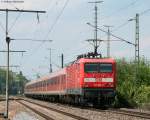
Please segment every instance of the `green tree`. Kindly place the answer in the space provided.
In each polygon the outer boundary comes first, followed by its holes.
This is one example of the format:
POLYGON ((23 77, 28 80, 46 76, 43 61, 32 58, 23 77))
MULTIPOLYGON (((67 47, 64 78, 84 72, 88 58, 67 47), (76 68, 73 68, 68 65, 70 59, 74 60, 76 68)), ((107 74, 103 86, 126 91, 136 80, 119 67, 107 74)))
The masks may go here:
MULTIPOLYGON (((23 76, 22 72, 21 72, 18 74, 14 72, 10 71, 9 78, 9 94, 18 94, 18 93, 22 94, 24 91, 24 86, 25 84, 28 80, 27 81, 26 77, 23 76)), ((5 89, 6 83, 5 85, 6 81, 6 70, 2 69, 0 69, 0 94, 5 94, 5 89)))
POLYGON ((148 63, 145 59, 141 59, 139 65, 135 64, 135 62, 133 61, 128 61, 124 59, 120 59, 122 60, 117 60, 117 95, 116 104, 120 106, 132 107, 145 103, 150 103, 150 68, 149 61, 148 63), (136 78, 135 76, 135 70, 137 66, 138 68, 138 73, 136 78))

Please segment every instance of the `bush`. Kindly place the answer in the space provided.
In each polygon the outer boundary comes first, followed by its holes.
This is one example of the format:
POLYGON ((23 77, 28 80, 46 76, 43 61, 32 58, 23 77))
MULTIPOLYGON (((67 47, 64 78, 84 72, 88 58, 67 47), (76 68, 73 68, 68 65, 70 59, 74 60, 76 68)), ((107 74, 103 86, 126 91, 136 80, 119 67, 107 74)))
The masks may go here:
POLYGON ((135 77, 136 73, 135 71, 137 66, 136 65, 134 62, 135 61, 128 61, 124 59, 120 60, 117 60, 117 92, 116 101, 115 105, 118 107, 135 107, 140 105, 144 103, 150 103, 150 67, 149 62, 143 59, 141 59, 138 67, 138 72, 137 77, 135 77))

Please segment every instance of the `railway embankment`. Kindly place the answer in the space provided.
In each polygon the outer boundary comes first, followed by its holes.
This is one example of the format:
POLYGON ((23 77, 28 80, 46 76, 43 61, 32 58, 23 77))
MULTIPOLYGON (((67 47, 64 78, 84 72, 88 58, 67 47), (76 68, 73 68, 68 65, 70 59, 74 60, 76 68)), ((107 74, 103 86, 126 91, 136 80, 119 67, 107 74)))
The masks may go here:
MULTIPOLYGON (((9 120, 46 120, 44 119, 39 115, 35 113, 31 110, 20 104, 13 100, 12 99, 9 103, 10 107, 9 105, 9 120)), ((0 115, 0 120, 7 120, 5 119, 4 119, 3 114, 5 111, 5 101, 1 101, 0 104, 0 113, 3 115, 0 115)))

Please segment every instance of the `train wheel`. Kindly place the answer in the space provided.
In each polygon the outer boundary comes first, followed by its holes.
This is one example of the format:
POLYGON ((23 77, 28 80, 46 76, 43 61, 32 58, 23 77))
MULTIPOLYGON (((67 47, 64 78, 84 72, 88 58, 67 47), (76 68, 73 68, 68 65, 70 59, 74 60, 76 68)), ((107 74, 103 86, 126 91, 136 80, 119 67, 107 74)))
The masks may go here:
POLYGON ((79 96, 75 96, 75 105, 79 105, 80 101, 80 97, 79 96))
POLYGON ((84 97, 79 97, 79 103, 81 107, 85 107, 85 102, 84 97))

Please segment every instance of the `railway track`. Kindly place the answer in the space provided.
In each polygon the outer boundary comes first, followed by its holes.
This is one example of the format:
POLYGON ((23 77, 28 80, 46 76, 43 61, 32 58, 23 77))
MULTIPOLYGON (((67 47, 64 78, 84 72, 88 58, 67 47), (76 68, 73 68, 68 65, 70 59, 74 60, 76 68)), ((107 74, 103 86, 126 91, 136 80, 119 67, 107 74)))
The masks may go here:
MULTIPOLYGON (((137 118, 150 119, 150 113, 140 112, 135 111, 131 110, 115 109, 110 109, 104 110, 92 108, 85 107, 87 108, 83 108, 82 110, 90 110, 92 113, 93 111, 98 112, 104 113, 106 112, 120 115, 124 115, 133 117, 137 118)), ((42 104, 42 103, 35 102, 30 100, 30 101, 26 99, 24 100, 34 104, 39 105, 54 111, 57 112, 58 112, 71 117, 75 119, 84 120, 89 120, 85 118, 78 116, 70 114, 72 113, 68 113, 52 108, 47 107, 49 106, 43 105, 42 104)), ((60 104, 57 105, 60 106, 64 108, 65 107, 67 106, 60 104)), ((108 116, 103 115, 106 117, 108 116)), ((79 107, 74 107, 77 108, 79 107)))
POLYGON ((16 101, 30 109, 39 115, 47 120, 56 120, 54 118, 50 117, 50 116, 45 114, 45 112, 44 114, 42 110, 42 112, 38 110, 37 110, 29 105, 23 102, 23 101, 36 105, 48 110, 56 112, 61 114, 67 116, 76 120, 89 120, 80 116, 74 115, 70 113, 66 112, 56 109, 50 107, 40 104, 30 101, 26 100, 19 100, 18 102, 18 100, 16 101))
MULTIPOLYGON (((17 97, 9 97, 10 102, 12 100, 21 100, 23 98, 17 97)), ((6 101, 5 97, 1 98, 0 99, 0 103, 2 101, 6 101)))
POLYGON ((102 112, 108 112, 118 114, 130 116, 140 118, 146 119, 150 119, 150 113, 140 112, 135 111, 131 110, 126 109, 128 110, 118 109, 113 109, 103 110, 92 108, 90 108, 91 111, 102 112))
POLYGON ((47 115, 35 109, 24 103, 20 101, 16 101, 19 103, 28 108, 34 112, 39 115, 43 118, 47 120, 54 120, 54 119, 47 115))
POLYGON ((119 110, 115 109, 109 109, 111 110, 106 110, 109 112, 119 114, 131 116, 145 119, 150 119, 150 113, 140 112, 133 111, 129 110, 125 110, 117 109, 119 110))

